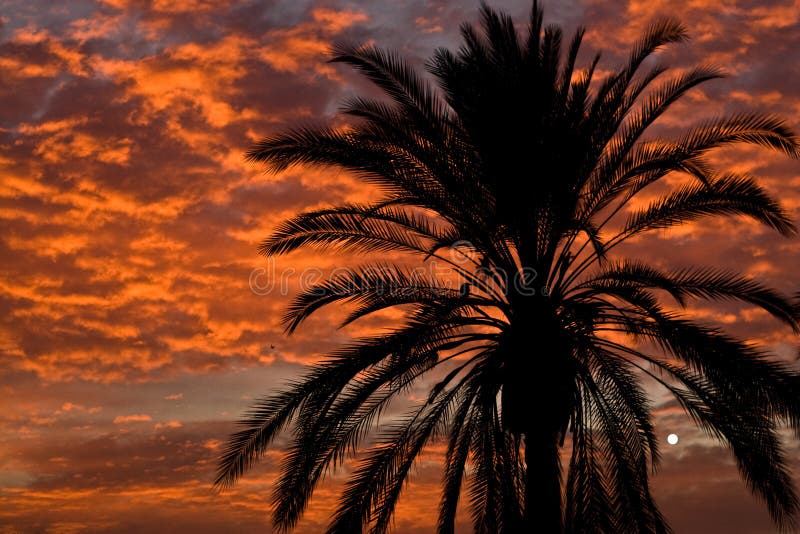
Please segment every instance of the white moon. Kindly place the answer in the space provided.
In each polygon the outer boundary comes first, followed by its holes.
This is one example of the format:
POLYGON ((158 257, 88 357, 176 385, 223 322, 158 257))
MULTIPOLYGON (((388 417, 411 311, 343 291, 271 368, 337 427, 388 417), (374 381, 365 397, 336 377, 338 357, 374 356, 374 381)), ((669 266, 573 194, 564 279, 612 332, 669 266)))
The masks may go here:
POLYGON ((667 441, 670 445, 674 445, 678 443, 679 439, 677 435, 673 433, 674 434, 669 434, 667 437, 667 441))

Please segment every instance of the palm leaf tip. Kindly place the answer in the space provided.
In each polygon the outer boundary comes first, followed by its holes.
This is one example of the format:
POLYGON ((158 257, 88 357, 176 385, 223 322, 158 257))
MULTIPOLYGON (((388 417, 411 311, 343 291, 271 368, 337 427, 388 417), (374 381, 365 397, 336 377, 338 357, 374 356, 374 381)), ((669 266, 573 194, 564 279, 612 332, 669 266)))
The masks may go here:
POLYGON ((261 449, 254 444, 252 428, 234 433, 230 437, 218 460, 217 469, 213 485, 216 491, 221 492, 231 488, 238 480, 260 457, 261 449))
POLYGON ((649 48, 660 46, 671 43, 685 42, 689 39, 690 35, 685 25, 679 19, 668 16, 666 17, 660 17, 651 24, 646 31, 642 42, 647 43, 649 48))

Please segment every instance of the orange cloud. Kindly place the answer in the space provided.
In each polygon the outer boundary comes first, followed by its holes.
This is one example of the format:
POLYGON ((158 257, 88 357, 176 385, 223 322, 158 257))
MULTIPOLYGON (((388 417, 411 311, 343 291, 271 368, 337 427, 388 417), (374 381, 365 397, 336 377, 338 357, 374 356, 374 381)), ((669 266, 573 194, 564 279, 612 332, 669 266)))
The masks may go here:
POLYGON ((311 11, 312 19, 323 32, 330 33, 338 33, 345 29, 357 24, 365 22, 369 20, 367 14, 362 11, 343 10, 339 11, 331 9, 318 7, 320 8, 315 8, 311 11))
POLYGON ((147 422, 152 421, 151 416, 144 414, 134 414, 136 415, 116 416, 113 421, 114 424, 124 424, 134 422, 147 422))
POLYGON ((163 423, 156 423, 153 429, 158 430, 170 428, 174 429, 175 428, 180 428, 184 425, 179 421, 170 421, 163 423))
POLYGON ((260 58, 278 71, 295 73, 308 70, 310 65, 317 74, 336 79, 335 71, 325 63, 334 36, 348 27, 368 20, 367 15, 362 12, 352 11, 337 11, 321 8, 312 10, 313 22, 304 23, 287 30, 274 31, 266 34, 270 43, 260 49, 260 58))

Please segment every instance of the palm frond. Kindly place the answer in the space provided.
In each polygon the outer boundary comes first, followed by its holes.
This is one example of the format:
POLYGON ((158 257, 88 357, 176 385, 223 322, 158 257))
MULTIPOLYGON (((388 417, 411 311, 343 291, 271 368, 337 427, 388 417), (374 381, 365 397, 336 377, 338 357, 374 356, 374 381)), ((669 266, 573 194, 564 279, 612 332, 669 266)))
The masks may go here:
POLYGON ((652 203, 647 207, 632 214, 628 219, 619 235, 612 238, 612 242, 622 241, 645 231, 666 228, 694 220, 702 216, 723 215, 745 215, 786 235, 796 234, 796 228, 787 213, 751 177, 731 174, 721 177, 708 186, 700 184, 686 186, 652 203))
POLYGON ((600 272, 591 279, 576 286, 575 291, 588 287, 602 293, 604 287, 628 286, 649 289, 660 289, 666 291, 681 305, 686 305, 686 297, 693 297, 717 300, 739 300, 762 308, 797 331, 800 327, 791 302, 785 297, 773 290, 751 279, 732 272, 711 268, 690 268, 664 272, 640 262, 624 262, 614 264, 600 272))

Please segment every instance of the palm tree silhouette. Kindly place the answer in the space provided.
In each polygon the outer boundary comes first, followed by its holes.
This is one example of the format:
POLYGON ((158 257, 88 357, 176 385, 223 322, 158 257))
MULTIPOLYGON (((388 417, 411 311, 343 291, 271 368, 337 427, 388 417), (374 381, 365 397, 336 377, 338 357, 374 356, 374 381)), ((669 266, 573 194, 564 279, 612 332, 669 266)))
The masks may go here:
POLYGON ((333 353, 284 390, 262 399, 248 412, 221 457, 216 485, 232 485, 287 427, 294 431, 274 492, 274 525, 283 532, 297 524, 320 478, 358 449, 389 402, 422 378, 436 377, 427 399, 405 418, 384 426, 378 444, 365 451, 346 484, 328 533, 387 532, 400 492, 419 453, 436 438, 447 443, 437 532, 453 532, 462 483, 466 483, 475 532, 669 532, 649 490, 648 473, 658 465, 659 452, 643 376, 662 384, 700 427, 729 446, 747 486, 765 502, 777 526, 791 529, 799 506, 777 431, 782 423, 800 431, 800 374, 752 346, 664 306, 663 295, 683 305, 688 298, 731 299, 760 307, 798 332, 798 313, 789 299, 740 274, 709 268, 661 270, 642 262, 609 258, 614 248, 643 233, 717 215, 744 215, 789 236, 796 231, 786 212, 750 176, 714 170, 706 157, 714 148, 750 142, 798 157, 798 140, 780 119, 756 114, 741 114, 707 121, 673 140, 642 138, 654 121, 693 87, 722 75, 718 69, 702 65, 664 81, 665 66, 644 67, 646 59, 659 47, 686 39, 685 29, 672 19, 654 23, 634 46, 626 65, 600 81, 593 78, 599 55, 583 71, 575 68, 584 30, 578 30, 562 55, 562 30, 543 26, 541 9, 534 3, 528 32, 520 36, 509 16, 483 5, 481 26, 462 25, 463 46, 456 52, 438 49, 426 65, 434 85, 396 55, 368 46, 336 46, 333 61, 353 66, 381 89, 388 100, 352 98, 342 111, 358 121, 350 128, 306 127, 262 139, 247 155, 276 172, 297 164, 339 166, 382 188, 386 199, 371 205, 354 204, 304 213, 283 223, 259 248, 264 255, 284 254, 302 247, 370 253, 404 251, 451 270, 449 276, 372 262, 332 277, 296 297, 284 318, 288 333, 325 305, 347 302, 356 305, 344 325, 391 306, 410 310, 404 323, 385 335, 362 339, 333 353), (644 207, 630 203, 643 190, 676 172, 692 178, 644 207))

